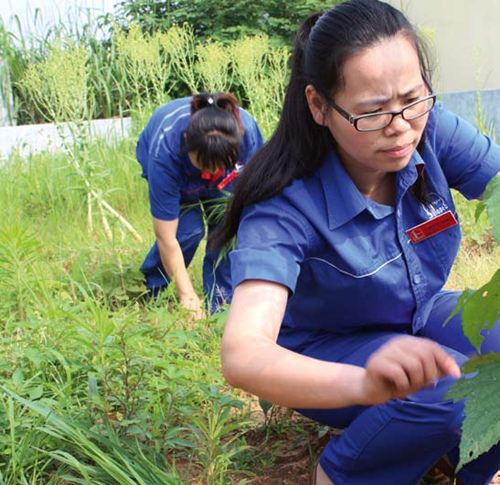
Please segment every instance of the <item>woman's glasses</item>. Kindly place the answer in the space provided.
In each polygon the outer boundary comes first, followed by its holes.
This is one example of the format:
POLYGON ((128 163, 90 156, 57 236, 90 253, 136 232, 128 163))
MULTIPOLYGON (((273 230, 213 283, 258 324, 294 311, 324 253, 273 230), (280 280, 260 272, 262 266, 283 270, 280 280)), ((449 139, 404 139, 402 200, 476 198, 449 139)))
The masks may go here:
POLYGON ((436 100, 436 94, 432 94, 405 106, 400 111, 388 111, 376 113, 357 116, 353 116, 339 106, 331 100, 327 98, 327 103, 351 123, 355 129, 361 132, 369 132, 383 129, 390 125, 395 116, 401 115, 407 122, 418 118, 426 114, 434 107, 436 100))

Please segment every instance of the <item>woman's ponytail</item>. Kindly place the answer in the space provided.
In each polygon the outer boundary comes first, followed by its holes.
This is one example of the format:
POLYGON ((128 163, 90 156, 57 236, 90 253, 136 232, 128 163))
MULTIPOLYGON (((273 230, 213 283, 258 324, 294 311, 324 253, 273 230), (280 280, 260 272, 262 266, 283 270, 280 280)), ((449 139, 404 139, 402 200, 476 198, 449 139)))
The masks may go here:
POLYGON ((322 162, 327 150, 331 147, 332 139, 327 129, 315 123, 310 112, 305 94, 305 88, 309 83, 304 68, 305 51, 310 32, 321 14, 314 14, 307 18, 301 25, 295 38, 290 80, 286 92, 282 112, 276 130, 269 140, 254 156, 236 182, 226 216, 213 239, 214 246, 222 246, 228 243, 236 234, 241 216, 244 207, 270 198, 277 194, 293 180, 313 172, 322 162))

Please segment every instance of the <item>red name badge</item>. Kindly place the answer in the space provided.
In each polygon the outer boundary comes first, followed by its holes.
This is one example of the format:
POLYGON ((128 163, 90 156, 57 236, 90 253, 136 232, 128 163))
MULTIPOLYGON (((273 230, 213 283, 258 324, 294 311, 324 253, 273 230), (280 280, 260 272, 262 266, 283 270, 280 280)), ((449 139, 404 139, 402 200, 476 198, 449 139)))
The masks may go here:
POLYGON ((406 233, 413 243, 418 243, 431 237, 445 230, 458 224, 457 220, 450 210, 442 214, 407 230, 406 233))
POLYGON ((243 165, 238 162, 237 162, 233 171, 227 176, 217 185, 217 189, 219 190, 223 190, 228 184, 236 178, 243 169, 244 165, 243 165))

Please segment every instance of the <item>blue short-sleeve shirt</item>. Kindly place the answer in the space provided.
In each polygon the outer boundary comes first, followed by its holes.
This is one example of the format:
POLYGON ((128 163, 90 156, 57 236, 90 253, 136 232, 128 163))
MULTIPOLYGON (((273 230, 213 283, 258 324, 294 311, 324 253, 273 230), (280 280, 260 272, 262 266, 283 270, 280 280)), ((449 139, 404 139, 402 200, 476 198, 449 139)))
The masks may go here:
MULTIPOLYGON (((234 181, 224 187, 224 192, 217 189, 217 184, 231 173, 227 170, 215 179, 203 179, 201 171, 192 164, 184 147, 183 134, 187 128, 190 117, 190 108, 191 96, 170 101, 155 111, 140 136, 136 148, 136 156, 142 167, 142 175, 148 181, 151 212, 153 217, 162 220, 174 220, 179 217, 181 204, 223 197, 227 192, 231 192, 234 181)), ((254 118, 247 112, 240 108, 240 117, 244 130, 244 134, 239 155, 239 163, 244 166, 263 143, 261 132, 254 118)))
POLYGON ((359 330, 413 325, 415 332, 424 325, 432 305, 432 298, 444 287, 457 253, 461 237, 459 223, 415 243, 410 236, 412 229, 427 221, 458 218, 449 188, 458 190, 468 198, 476 198, 483 192, 487 184, 500 170, 500 149, 475 128, 437 104, 430 114, 426 128, 423 158, 415 151, 408 165, 396 174, 397 192, 395 207, 379 204, 363 196, 344 169, 335 152, 331 152, 317 171, 310 176, 295 181, 272 199, 247 207, 244 211, 238 232, 237 249, 231 253, 233 287, 248 279, 260 279, 279 283, 289 288, 290 294, 282 328, 293 328, 297 339, 311 331, 327 331, 341 334, 359 330), (419 202, 409 190, 423 169, 425 173, 431 204, 426 206, 419 202))

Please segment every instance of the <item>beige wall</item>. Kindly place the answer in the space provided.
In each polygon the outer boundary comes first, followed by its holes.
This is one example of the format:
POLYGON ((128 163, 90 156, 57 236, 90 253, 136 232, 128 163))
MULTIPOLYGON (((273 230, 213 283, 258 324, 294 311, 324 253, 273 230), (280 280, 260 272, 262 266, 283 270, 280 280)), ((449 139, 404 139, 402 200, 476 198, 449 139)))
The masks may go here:
POLYGON ((430 30, 434 38, 434 52, 437 59, 436 74, 434 79, 436 90, 443 92, 484 89, 500 89, 500 0, 386 0, 391 4, 403 11, 414 24, 426 31, 430 30))

